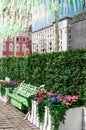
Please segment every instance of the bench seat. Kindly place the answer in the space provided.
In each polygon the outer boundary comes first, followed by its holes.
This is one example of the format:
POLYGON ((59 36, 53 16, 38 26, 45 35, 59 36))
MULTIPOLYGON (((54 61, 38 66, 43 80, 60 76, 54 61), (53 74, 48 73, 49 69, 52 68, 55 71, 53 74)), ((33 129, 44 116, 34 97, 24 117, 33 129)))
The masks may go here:
POLYGON ((9 93, 9 95, 8 93, 9 97, 23 104, 27 107, 28 107, 28 102, 27 98, 26 98, 22 96, 17 94, 9 93))
POLYGON ((28 110, 28 109, 25 105, 18 101, 12 98, 11 99, 11 104, 21 110, 28 110))

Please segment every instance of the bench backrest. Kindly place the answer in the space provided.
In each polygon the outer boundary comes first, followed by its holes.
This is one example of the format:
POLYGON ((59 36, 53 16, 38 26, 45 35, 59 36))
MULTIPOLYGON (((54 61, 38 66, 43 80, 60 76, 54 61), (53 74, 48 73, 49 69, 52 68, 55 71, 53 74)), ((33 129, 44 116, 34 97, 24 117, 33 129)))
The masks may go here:
POLYGON ((18 87, 17 94, 22 95, 20 96, 28 97, 29 96, 28 89, 29 89, 28 84, 24 83, 22 83, 22 85, 18 87))
POLYGON ((34 95, 37 91, 41 90, 41 87, 37 87, 30 84, 22 83, 19 87, 17 91, 17 95, 18 94, 27 98, 31 95, 34 95))

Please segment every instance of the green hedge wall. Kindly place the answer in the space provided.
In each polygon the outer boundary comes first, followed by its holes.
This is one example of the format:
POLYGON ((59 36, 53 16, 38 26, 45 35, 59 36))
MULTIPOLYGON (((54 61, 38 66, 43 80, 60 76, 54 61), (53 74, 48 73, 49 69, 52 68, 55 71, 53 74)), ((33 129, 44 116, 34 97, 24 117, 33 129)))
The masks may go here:
POLYGON ((77 94, 81 86, 86 86, 86 49, 78 49, 76 50, 69 50, 65 52, 50 53, 44 54, 38 54, 27 57, 18 57, 4 58, 0 59, 0 79, 4 79, 7 76, 11 78, 13 80, 20 81, 24 80, 28 83, 30 82, 31 84, 39 86, 39 85, 44 84, 45 84, 47 90, 52 90, 57 92, 61 92, 65 94, 77 94))

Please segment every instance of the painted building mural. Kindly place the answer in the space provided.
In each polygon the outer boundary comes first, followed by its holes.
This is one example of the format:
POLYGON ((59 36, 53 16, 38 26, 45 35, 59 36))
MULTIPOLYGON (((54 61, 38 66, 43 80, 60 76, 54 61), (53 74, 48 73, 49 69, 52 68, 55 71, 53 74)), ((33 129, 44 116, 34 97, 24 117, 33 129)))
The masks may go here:
POLYGON ((33 12, 32 15, 33 13, 32 18, 32 26, 33 24, 32 29, 33 32, 39 30, 43 28, 47 28, 45 27, 52 25, 54 20, 54 18, 52 14, 49 9, 45 7, 45 5, 47 1, 48 0, 44 0, 42 4, 38 7, 37 8, 38 5, 35 6, 37 7, 33 8, 33 12))
MULTIPOLYGON (((86 0, 58 0, 58 7, 58 15, 59 19, 61 19, 67 17, 71 17, 71 18, 76 14, 80 12, 84 9, 84 7, 86 4, 86 0)), ((47 2, 47 0, 44 0, 44 1, 39 7, 38 9, 37 7, 37 11, 38 13, 35 12, 34 14, 33 12, 33 19, 32 17, 33 21, 33 32, 41 29, 51 25, 53 24, 55 18, 54 17, 52 13, 49 9, 46 9, 45 5, 47 2)), ((55 5, 53 3, 56 1, 57 1, 57 0, 50 0, 52 1, 52 7, 53 9, 55 5)), ((34 12, 34 10, 32 11, 34 12)))
POLYGON ((66 17, 72 17, 79 12, 81 12, 82 11, 84 7, 84 2, 86 1, 82 0, 59 0, 59 10, 58 15, 59 13, 59 19, 66 17))
MULTIPOLYGON (((73 25, 72 23, 72 19, 77 15, 75 14, 79 14, 85 10, 86 8, 85 9, 86 5, 86 0, 58 0, 58 17, 57 21, 58 20, 59 20, 58 25, 57 27, 59 28, 58 31, 58 41, 60 41, 56 44, 58 44, 58 50, 61 51, 65 51, 69 49, 73 46, 73 42, 74 44, 75 46, 75 41, 72 40, 72 33, 76 33, 72 31, 75 29, 72 30, 73 25)), ((39 49, 40 51, 39 42, 40 37, 41 39, 40 33, 40 29, 44 34, 44 30, 45 30, 51 25, 49 24, 53 25, 54 20, 55 22, 55 17, 53 17, 53 14, 49 11, 51 10, 44 10, 46 9, 44 4, 42 4, 39 10, 39 13, 37 14, 35 14, 34 21, 36 16, 36 20, 38 15, 39 21, 38 19, 37 25, 36 23, 34 27, 33 25, 32 43, 33 47, 34 46, 36 45, 38 48, 38 52, 40 52, 39 49), (41 12, 41 8, 42 10, 42 15, 41 12), (36 41, 37 38, 37 43, 36 41)), ((49 42, 46 43, 48 43, 46 48, 49 48, 49 44, 51 39, 52 38, 47 36, 49 35, 47 35, 45 39, 47 40, 47 38, 49 42)), ((54 44, 53 44, 54 48, 56 48, 55 39, 56 41, 55 36, 57 36, 57 34, 55 33, 51 34, 54 36, 54 44)), ((57 0, 50 0, 53 2, 57 1, 57 0)), ((47 31, 44 35, 48 34, 48 30, 47 31)), ((79 46, 80 47, 82 47, 81 42, 79 46)), ((56 30, 55 26, 54 25, 54 30, 56 30)), ((43 35, 42 33, 42 37, 44 37, 43 35)), ((79 41, 81 40, 76 40, 79 41)), ((53 39, 52 42, 53 43, 53 39)), ((47 52, 49 52, 48 50, 47 52)), ((80 28, 80 25, 79 26, 80 28)), ((77 48, 77 45, 76 46, 77 48)))

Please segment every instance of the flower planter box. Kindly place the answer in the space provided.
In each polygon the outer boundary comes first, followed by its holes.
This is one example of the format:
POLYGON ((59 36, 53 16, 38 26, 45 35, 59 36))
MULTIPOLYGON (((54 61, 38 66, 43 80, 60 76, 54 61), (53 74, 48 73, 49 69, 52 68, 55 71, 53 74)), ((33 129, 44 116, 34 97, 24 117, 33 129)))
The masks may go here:
MULTIPOLYGON (((84 115, 84 108, 82 107, 78 108, 73 108, 69 109, 66 113, 65 121, 64 125, 61 121, 59 128, 59 130, 86 130, 86 129, 83 128, 85 128, 84 115)), ((49 109, 47 107, 47 113, 45 114, 49 114, 46 116, 48 117, 47 120, 48 124, 46 125, 46 129, 42 129, 45 130, 51 130, 51 117, 49 113, 49 109)))
MULTIPOLYGON (((61 121, 59 128, 59 130, 86 130, 86 109, 84 107, 80 107, 78 108, 72 108, 70 109, 66 112, 65 123, 64 125, 61 121)), ((40 123, 38 119, 37 108, 37 103, 36 101, 32 101, 32 110, 30 115, 29 113, 28 120, 29 121, 35 125, 42 130, 52 130, 51 127, 51 117, 49 113, 49 108, 47 107, 45 107, 45 111, 44 122, 43 124, 40 123)))
POLYGON ((10 78, 6 77, 5 80, 0 80, 0 99, 2 99, 5 103, 9 101, 9 97, 8 94, 16 91, 18 83, 11 80, 10 78))
POLYGON ((83 107, 79 107, 81 108, 73 108, 68 110, 66 114, 65 124, 61 123, 59 129, 60 130, 82 130, 83 124, 83 107))
MULTIPOLYGON (((13 88, 4 88, 5 92, 5 93, 2 94, 1 89, 2 86, 0 86, 0 99, 4 101, 3 102, 7 103, 9 100, 9 98, 8 93, 13 91, 13 88)), ((15 87, 14 89, 16 89, 15 87)))
POLYGON ((29 121, 35 125, 42 130, 43 130, 43 125, 45 124, 40 123, 38 118, 37 107, 37 102, 36 101, 32 101, 32 108, 31 113, 32 114, 28 113, 28 121, 29 121))

